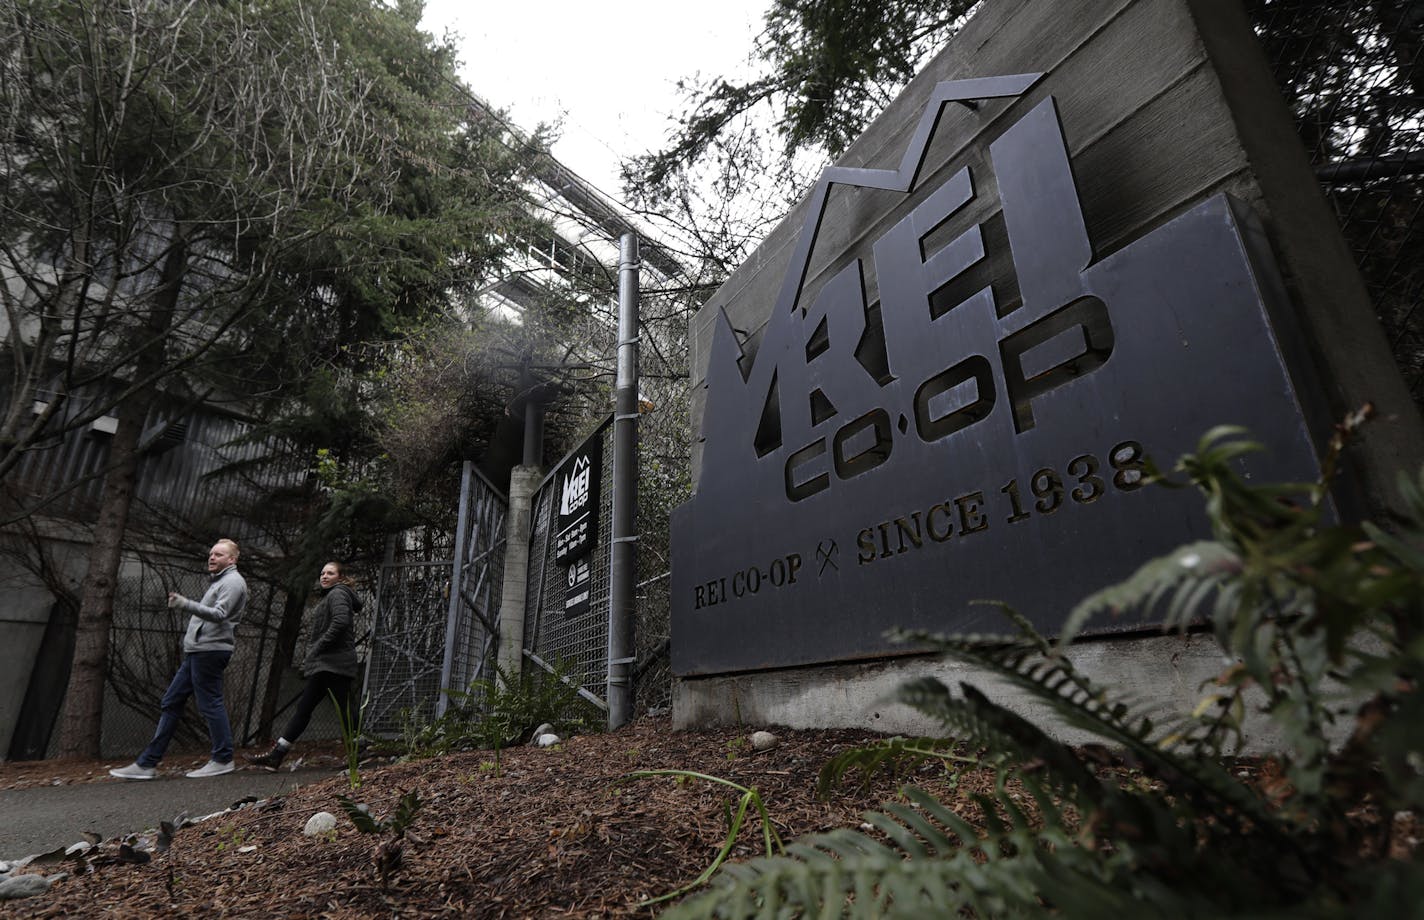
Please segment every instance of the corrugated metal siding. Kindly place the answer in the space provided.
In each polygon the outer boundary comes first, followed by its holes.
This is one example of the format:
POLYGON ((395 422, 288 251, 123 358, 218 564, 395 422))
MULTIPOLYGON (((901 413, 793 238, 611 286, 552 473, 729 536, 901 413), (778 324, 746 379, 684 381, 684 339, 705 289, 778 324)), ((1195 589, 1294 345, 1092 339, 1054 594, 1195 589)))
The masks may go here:
MULTIPOLYGON (((250 509, 276 488, 298 484, 306 471, 300 462, 255 465, 246 472, 213 477, 214 472, 239 463, 258 460, 276 453, 269 443, 237 442, 252 428, 248 423, 200 407, 169 423, 171 432, 182 435, 174 446, 145 456, 140 468, 134 513, 142 517, 174 513, 235 533, 251 529, 250 509)), ((58 445, 28 453, 12 473, 9 485, 22 496, 36 500, 66 490, 43 508, 44 513, 83 521, 94 518, 103 489, 103 470, 109 459, 110 435, 92 430, 69 432, 58 445)), ((144 425, 147 431, 166 419, 173 410, 155 405, 144 425)))

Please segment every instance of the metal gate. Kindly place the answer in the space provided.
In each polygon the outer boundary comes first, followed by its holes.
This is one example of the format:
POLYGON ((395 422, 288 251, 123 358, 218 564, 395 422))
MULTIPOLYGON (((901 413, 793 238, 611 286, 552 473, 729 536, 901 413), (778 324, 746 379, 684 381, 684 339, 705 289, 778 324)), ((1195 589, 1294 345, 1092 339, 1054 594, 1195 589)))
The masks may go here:
POLYGON ((601 424, 596 433, 603 443, 598 535, 590 555, 590 594, 587 612, 574 617, 565 616, 566 569, 555 564, 553 544, 558 493, 557 482, 562 465, 542 481, 532 500, 528 590, 526 604, 524 654, 529 664, 551 671, 561 667, 567 677, 579 683, 581 695, 605 710, 608 706, 602 697, 608 677, 609 592, 613 486, 612 416, 601 424))
POLYGON ((492 677, 498 638, 498 612, 503 576, 508 499, 467 461, 464 465, 457 526, 450 559, 402 561, 395 558, 404 547, 393 546, 377 585, 377 605, 364 693, 364 732, 391 737, 410 724, 422 724, 440 716, 476 680, 492 677))

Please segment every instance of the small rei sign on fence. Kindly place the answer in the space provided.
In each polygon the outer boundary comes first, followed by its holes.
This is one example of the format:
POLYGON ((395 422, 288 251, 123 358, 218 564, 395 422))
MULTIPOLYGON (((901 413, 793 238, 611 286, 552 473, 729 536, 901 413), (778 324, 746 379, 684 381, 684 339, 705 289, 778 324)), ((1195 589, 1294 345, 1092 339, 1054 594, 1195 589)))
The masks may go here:
POLYGON ((588 612, 590 598, 592 550, 597 540, 602 470, 602 430, 590 437, 565 459, 556 481, 558 503, 555 526, 555 562, 566 569, 567 585, 564 613, 569 619, 588 612))

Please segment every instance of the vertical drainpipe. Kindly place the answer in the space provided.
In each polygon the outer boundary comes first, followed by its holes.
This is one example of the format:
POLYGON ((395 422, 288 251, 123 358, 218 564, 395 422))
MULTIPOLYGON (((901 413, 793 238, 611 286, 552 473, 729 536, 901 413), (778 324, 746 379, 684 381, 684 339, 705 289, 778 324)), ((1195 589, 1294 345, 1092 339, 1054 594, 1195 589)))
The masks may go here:
POLYGON ((630 721, 633 710, 632 666, 635 660, 633 623, 635 566, 637 458, 639 248, 636 234, 628 233, 621 236, 619 264, 619 313, 617 367, 613 437, 614 450, 610 566, 610 595, 607 692, 609 729, 615 729, 630 721))
POLYGON ((524 435, 522 464, 527 467, 536 468, 542 465, 545 406, 543 394, 530 389, 524 409, 524 435))

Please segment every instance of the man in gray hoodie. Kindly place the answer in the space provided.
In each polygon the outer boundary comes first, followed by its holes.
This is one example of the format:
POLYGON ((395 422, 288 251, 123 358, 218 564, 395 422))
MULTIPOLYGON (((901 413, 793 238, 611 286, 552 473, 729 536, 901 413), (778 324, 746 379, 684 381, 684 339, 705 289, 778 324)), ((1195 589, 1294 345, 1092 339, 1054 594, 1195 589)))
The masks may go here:
POLYGON ((234 649, 234 631, 246 608, 247 586, 236 567, 240 549, 234 540, 222 538, 210 550, 207 565, 211 584, 199 602, 170 591, 168 607, 191 614, 183 642, 184 659, 163 697, 160 717, 153 739, 132 765, 108 771, 113 777, 142 781, 156 777, 156 768, 171 741, 189 696, 195 696, 198 710, 207 723, 211 744, 211 759, 205 766, 184 774, 193 779, 233 772, 233 740, 223 697, 223 674, 234 649))

